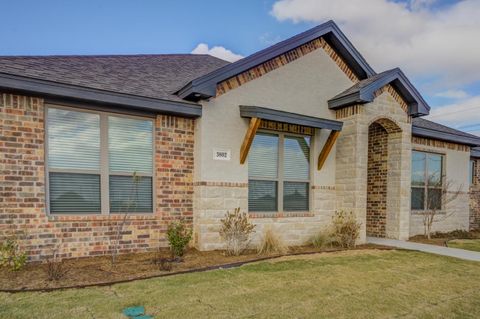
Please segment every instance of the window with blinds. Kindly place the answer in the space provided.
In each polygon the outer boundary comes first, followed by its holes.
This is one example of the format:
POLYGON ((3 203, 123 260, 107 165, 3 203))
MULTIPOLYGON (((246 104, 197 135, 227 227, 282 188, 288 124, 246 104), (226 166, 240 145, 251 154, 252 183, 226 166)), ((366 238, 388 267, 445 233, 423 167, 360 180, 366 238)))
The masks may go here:
POLYGON ((261 132, 256 134, 249 153, 248 163, 249 171, 249 211, 254 212, 270 212, 283 211, 288 212, 309 210, 310 152, 310 137, 302 136, 292 136, 284 134, 276 134, 261 132))
POLYGON ((47 112, 47 153, 49 210, 50 214, 83 214, 153 212, 153 120, 118 116, 100 112, 87 112, 64 108, 48 107, 47 112))

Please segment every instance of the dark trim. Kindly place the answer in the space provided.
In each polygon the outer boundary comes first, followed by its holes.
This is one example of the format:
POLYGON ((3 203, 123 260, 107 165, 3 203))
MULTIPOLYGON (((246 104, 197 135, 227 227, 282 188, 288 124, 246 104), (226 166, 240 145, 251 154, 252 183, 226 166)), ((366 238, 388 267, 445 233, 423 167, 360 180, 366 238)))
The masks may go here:
POLYGON ((0 73, 0 88, 10 90, 18 91, 23 93, 39 95, 43 97, 69 99, 87 102, 91 102, 123 108, 133 109, 146 112, 167 114, 185 117, 191 117, 195 118, 200 117, 202 113, 202 109, 201 105, 192 103, 171 101, 132 95, 113 92, 90 88, 25 77, 0 73))
POLYGON ((376 74, 375 72, 333 21, 329 21, 304 32, 244 58, 238 61, 220 68, 210 73, 193 80, 177 92, 180 97, 191 100, 196 100, 215 96, 217 83, 221 82, 278 56, 286 52, 296 48, 308 42, 320 37, 325 36, 327 42, 344 58, 346 62, 353 70, 360 79, 363 79, 376 74))
POLYGON ((45 104, 54 106, 56 105, 95 111, 121 114, 126 115, 138 116, 154 118, 158 115, 158 113, 147 111, 138 110, 130 108, 113 106, 108 104, 103 104, 88 102, 84 102, 72 99, 59 98, 51 97, 45 97, 44 100, 45 104))
POLYGON ((480 148, 472 148, 471 151, 471 157, 480 158, 480 148))
POLYGON ((412 135, 414 136, 423 137, 450 142, 472 146, 480 146, 480 138, 478 138, 463 136, 458 135, 425 128, 420 127, 412 126, 412 135))
POLYGON ((343 124, 343 122, 309 116, 267 108, 264 107, 240 105, 240 116, 246 118, 258 118, 262 119, 267 120, 299 125, 307 126, 315 128, 332 130, 337 131, 341 131, 343 124))
POLYGON ((375 92, 386 85, 391 84, 400 94, 406 101, 409 107, 409 115, 416 117, 420 116, 429 115, 430 107, 413 85, 399 68, 396 68, 377 75, 378 78, 365 86, 361 86, 361 83, 354 85, 359 87, 354 91, 347 95, 340 94, 328 101, 329 109, 337 109, 355 104, 360 104, 372 102, 375 97, 375 92))

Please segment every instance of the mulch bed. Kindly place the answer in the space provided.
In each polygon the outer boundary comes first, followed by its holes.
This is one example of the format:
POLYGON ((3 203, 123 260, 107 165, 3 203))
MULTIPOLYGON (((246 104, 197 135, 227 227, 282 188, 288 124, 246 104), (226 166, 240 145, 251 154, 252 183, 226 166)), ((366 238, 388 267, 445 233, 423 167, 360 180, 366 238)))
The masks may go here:
MULTIPOLYGON (((168 250, 158 252, 127 254, 119 256, 114 268, 111 267, 110 257, 104 256, 71 259, 62 261, 68 272, 59 280, 49 280, 47 273, 47 264, 31 263, 21 270, 16 272, 0 269, 0 292, 45 291, 70 288, 81 288, 93 286, 102 286, 137 280, 192 272, 205 271, 215 269, 236 267, 248 263, 269 259, 281 257, 280 255, 260 256, 253 251, 249 251, 241 256, 225 256, 224 251, 199 251, 195 249, 189 249, 181 262, 170 262, 172 269, 168 271, 162 270, 158 262, 159 258, 168 258, 169 254, 168 250)), ((342 249, 317 249, 310 247, 304 246, 300 247, 292 247, 286 255, 297 255, 339 251, 342 249)), ((371 245, 361 245, 355 249, 391 249, 386 247, 371 245)))

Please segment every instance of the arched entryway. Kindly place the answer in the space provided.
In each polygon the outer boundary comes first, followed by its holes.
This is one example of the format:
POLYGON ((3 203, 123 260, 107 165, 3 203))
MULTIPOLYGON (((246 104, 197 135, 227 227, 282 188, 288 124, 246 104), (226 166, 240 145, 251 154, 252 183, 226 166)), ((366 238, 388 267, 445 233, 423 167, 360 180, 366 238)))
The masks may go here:
POLYGON ((367 191, 366 230, 367 236, 380 237, 387 237, 389 232, 389 226, 392 227, 393 219, 395 215, 394 209, 398 209, 398 205, 392 201, 398 196, 393 196, 392 192, 399 188, 394 183, 400 178, 401 162, 399 152, 401 141, 401 130, 399 126, 391 120, 386 118, 382 118, 376 120, 369 125, 368 136, 368 158, 367 191))

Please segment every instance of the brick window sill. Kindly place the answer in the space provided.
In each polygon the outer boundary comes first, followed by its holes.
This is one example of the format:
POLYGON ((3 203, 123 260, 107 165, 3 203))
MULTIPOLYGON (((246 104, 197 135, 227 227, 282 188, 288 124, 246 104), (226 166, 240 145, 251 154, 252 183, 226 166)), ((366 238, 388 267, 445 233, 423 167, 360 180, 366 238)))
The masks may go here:
POLYGON ((249 217, 253 219, 272 218, 281 218, 302 217, 314 217, 315 215, 314 213, 310 212, 258 212, 252 213, 254 212, 249 212, 249 217))
MULTIPOLYGON (((412 210, 411 213, 411 215, 421 216, 425 214, 425 213, 429 211, 412 210)), ((440 211, 439 212, 438 210, 437 215, 445 215, 448 213, 444 210, 440 211)))
MULTIPOLYGON (((124 220, 124 214, 120 214, 102 215, 101 214, 95 215, 83 215, 77 214, 79 215, 48 215, 48 220, 51 221, 107 221, 124 220)), ((155 220, 159 218, 158 214, 148 213, 150 214, 132 214, 127 216, 126 220, 155 220)))

